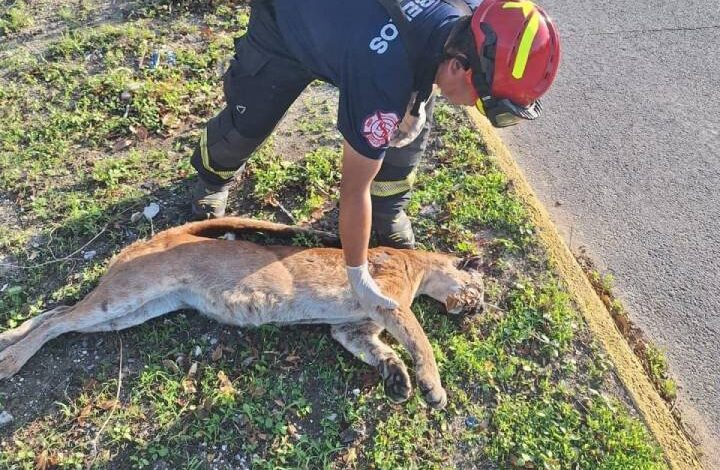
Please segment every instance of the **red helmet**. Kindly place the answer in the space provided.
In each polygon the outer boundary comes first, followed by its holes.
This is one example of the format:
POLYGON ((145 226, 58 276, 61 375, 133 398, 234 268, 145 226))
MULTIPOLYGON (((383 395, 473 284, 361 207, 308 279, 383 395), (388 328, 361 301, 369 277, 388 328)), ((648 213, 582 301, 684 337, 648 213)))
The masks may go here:
POLYGON ((507 99, 516 105, 524 107, 530 106, 544 94, 553 82, 559 65, 560 51, 558 32, 552 21, 543 10, 532 2, 527 0, 514 1, 506 0, 484 0, 473 13, 471 20, 471 28, 477 48, 477 54, 484 64, 482 72, 484 76, 485 90, 478 90, 481 98, 489 94, 495 100, 507 99))

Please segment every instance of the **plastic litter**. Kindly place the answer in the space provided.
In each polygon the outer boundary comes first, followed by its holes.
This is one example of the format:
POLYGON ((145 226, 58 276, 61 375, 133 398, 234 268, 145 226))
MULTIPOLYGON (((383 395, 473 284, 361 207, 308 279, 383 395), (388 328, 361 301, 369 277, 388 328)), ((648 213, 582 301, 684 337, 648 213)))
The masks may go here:
POLYGON ((149 69, 154 70, 158 68, 160 64, 160 51, 156 49, 154 50, 153 50, 150 56, 149 63, 149 69))

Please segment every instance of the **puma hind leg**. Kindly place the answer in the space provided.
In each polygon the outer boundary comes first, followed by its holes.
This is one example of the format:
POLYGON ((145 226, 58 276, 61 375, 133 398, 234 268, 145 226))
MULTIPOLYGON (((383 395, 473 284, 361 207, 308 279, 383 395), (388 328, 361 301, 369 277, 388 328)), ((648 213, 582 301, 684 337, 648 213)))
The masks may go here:
POLYGON ((174 293, 172 287, 163 283, 150 284, 133 270, 126 270, 113 276, 111 271, 106 275, 95 290, 72 307, 60 307, 28 320, 15 329, 4 332, 0 337, 0 343, 6 346, 0 351, 0 379, 12 376, 47 342, 65 333, 75 331, 105 331, 109 329, 118 329, 140 323, 149 319, 177 309, 185 305, 174 293), (129 319, 122 318, 131 315, 129 319))
POLYGON ((44 312, 27 320, 17 327, 0 333, 0 351, 1 351, 23 339, 28 333, 45 323, 50 319, 68 311, 73 307, 62 305, 44 312))
POLYGON ((392 348, 380 340, 379 335, 384 329, 372 322, 358 322, 338 325, 333 325, 331 329, 332 336, 350 352, 360 360, 378 369, 383 380, 385 392, 390 400, 397 403, 406 401, 409 397, 412 389, 409 375, 404 363, 392 348))

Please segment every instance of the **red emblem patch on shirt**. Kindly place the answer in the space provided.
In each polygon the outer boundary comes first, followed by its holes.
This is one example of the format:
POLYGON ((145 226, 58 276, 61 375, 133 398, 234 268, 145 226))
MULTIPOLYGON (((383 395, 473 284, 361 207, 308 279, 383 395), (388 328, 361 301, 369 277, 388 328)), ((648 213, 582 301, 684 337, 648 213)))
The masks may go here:
POLYGON ((371 147, 375 148, 379 148, 387 146, 397 130, 399 118, 397 114, 390 112, 386 112, 376 111, 365 119, 363 126, 363 134, 371 147))

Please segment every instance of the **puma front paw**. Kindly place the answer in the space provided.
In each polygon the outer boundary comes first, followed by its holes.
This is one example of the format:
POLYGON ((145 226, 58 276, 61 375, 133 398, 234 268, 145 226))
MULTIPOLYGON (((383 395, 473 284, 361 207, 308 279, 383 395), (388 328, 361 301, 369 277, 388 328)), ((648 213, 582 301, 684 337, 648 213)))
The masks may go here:
POLYGON ((445 408, 447 404, 447 394, 445 390, 442 386, 429 386, 426 388, 421 385, 420 387, 423 397, 426 402, 431 408, 440 410, 445 408))
POLYGON ((411 389, 411 382, 405 364, 397 358, 391 358, 382 362, 379 367, 380 372, 384 382, 384 389, 386 394, 390 400, 396 403, 404 402, 410 397, 411 389))

